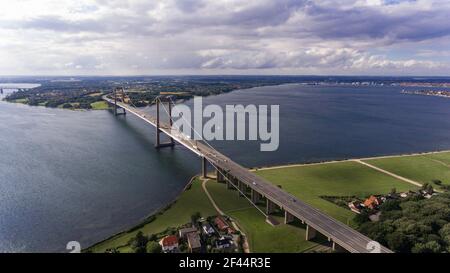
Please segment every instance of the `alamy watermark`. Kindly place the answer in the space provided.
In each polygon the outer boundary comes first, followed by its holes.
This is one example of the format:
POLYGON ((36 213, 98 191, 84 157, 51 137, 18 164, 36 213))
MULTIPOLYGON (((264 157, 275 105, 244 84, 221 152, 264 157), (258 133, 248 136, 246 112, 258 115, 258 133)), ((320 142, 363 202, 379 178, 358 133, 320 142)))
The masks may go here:
POLYGON ((193 101, 194 105, 192 109, 185 105, 181 104, 175 105, 172 112, 173 125, 172 126, 172 133, 176 135, 179 131, 186 137, 196 140, 204 140, 208 141, 215 140, 227 140, 229 141, 240 140, 261 141, 260 148, 261 151, 274 151, 278 149, 279 145, 279 105, 247 105, 226 105, 225 110, 218 105, 212 104, 203 107, 203 101, 201 97, 195 97, 193 101))

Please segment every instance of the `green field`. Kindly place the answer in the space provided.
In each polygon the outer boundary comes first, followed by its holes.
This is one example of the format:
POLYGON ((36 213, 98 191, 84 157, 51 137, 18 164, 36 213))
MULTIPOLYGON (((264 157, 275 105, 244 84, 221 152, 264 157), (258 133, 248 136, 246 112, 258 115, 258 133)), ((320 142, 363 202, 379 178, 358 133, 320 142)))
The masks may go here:
MULTIPOLYGON (((279 252, 284 252, 295 253, 304 251, 316 246, 316 242, 305 241, 305 227, 297 223, 294 225, 287 225, 281 224, 276 226, 272 226, 266 223, 264 215, 259 212, 256 208, 251 205, 247 199, 238 196, 238 192, 234 190, 227 190, 225 184, 218 183, 214 181, 207 182, 207 188, 218 206, 223 210, 225 214, 232 217, 238 224, 247 237, 251 251, 256 253, 279 252)), ((283 224, 283 218, 277 217, 279 222, 283 224)))
POLYGON ((441 153, 428 154, 413 156, 393 157, 376 159, 364 160, 373 165, 399 175, 421 183, 430 183, 434 180, 441 180, 443 184, 450 185, 450 152, 445 152, 441 153))
POLYGON ((28 99, 24 98, 25 99, 17 99, 12 102, 16 103, 20 103, 27 104, 28 103, 28 99))
POLYGON ((119 248, 120 252, 125 252, 131 250, 127 247, 120 248, 122 246, 126 245, 130 238, 134 237, 138 231, 142 231, 146 235, 155 234, 161 232, 170 227, 177 227, 189 222, 193 213, 200 212, 203 217, 217 214, 215 211, 206 195, 205 195, 200 183, 196 180, 192 185, 190 189, 181 194, 178 200, 169 208, 162 213, 157 215, 155 220, 131 232, 127 232, 116 235, 111 238, 93 246, 89 250, 93 252, 104 252, 108 249, 120 247, 119 248))
POLYGON ((389 193, 392 188, 396 188, 399 191, 405 191, 411 189, 417 189, 414 185, 401 181, 372 169, 356 162, 345 161, 347 162, 285 167, 287 168, 259 170, 254 173, 277 185, 281 185, 283 189, 338 220, 353 227, 352 219, 355 215, 350 210, 342 208, 319 197, 324 195, 333 196, 356 196, 363 198, 373 194, 381 194, 389 193))
POLYGON ((91 104, 92 110, 105 110, 109 109, 109 106, 107 102, 105 101, 100 101, 92 103, 91 104))

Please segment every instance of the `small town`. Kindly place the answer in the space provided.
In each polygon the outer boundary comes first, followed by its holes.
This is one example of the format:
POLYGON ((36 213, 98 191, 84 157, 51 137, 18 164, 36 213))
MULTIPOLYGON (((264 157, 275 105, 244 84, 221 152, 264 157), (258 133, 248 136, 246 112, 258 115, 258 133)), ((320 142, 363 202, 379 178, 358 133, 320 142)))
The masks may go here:
POLYGON ((233 228, 229 220, 222 216, 203 218, 198 215, 192 215, 192 223, 187 224, 179 228, 175 234, 165 236, 158 241, 162 252, 167 253, 229 253, 240 252, 242 239, 240 232, 233 228))

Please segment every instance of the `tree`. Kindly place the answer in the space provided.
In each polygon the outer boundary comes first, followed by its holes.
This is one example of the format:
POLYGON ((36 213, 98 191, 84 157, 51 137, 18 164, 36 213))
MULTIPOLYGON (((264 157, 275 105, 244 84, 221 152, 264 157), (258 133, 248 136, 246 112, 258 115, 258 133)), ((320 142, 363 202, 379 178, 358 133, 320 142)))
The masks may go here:
POLYGON ((400 201, 396 200, 387 200, 380 206, 380 210, 383 212, 388 211, 397 210, 401 209, 400 205, 400 201))
POLYGON ((201 217, 201 213, 200 212, 196 212, 192 215, 191 216, 191 220, 193 224, 196 224, 197 222, 201 217))
POLYGON ((153 241, 151 241, 147 243, 146 250, 147 253, 161 253, 162 251, 162 249, 158 242, 153 241))
POLYGON ((442 248, 440 244, 438 242, 434 241, 428 241, 430 242, 423 243, 419 243, 415 244, 411 251, 414 253, 440 253, 442 248))
POLYGON ((442 185, 442 181, 437 179, 435 179, 431 181, 433 182, 433 183, 439 186, 442 185))
POLYGON ((387 235, 387 243, 390 249, 396 252, 408 252, 411 248, 411 243, 408 237, 402 233, 398 232, 394 232, 387 235))
POLYGON ((136 237, 131 240, 131 247, 135 252, 136 253, 145 253, 146 251, 146 245, 148 241, 148 239, 147 237, 143 235, 142 231, 139 231, 136 235, 136 237))
POLYGON ((354 217, 354 221, 359 225, 363 224, 364 223, 369 221, 370 220, 369 217, 368 213, 364 210, 359 214, 358 214, 354 217))
POLYGON ((391 195, 396 195, 397 191, 396 188, 392 188, 390 192, 391 195))

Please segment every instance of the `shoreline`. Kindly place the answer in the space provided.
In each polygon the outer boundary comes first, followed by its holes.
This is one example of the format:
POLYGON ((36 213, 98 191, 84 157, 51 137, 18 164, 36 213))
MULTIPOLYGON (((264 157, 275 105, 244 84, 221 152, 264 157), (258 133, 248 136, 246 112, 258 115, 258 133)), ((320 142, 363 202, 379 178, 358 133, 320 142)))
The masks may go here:
POLYGON ((323 161, 314 162, 306 163, 289 163, 281 165, 270 165, 266 166, 254 167, 249 168, 250 171, 266 170, 275 169, 287 168, 294 167, 311 166, 318 165, 338 163, 346 162, 350 162, 360 160, 365 160, 382 159, 387 158, 404 157, 415 156, 435 154, 442 153, 450 152, 450 150, 436 150, 438 151, 424 152, 419 152, 403 154, 389 155, 384 155, 371 157, 355 158, 349 158, 337 160, 323 161))
MULTIPOLYGON (((259 167, 248 168, 253 172, 260 170, 266 170, 287 168, 294 167, 310 166, 319 165, 338 163, 347 162, 353 162, 359 160, 367 160, 388 158, 417 156, 434 154, 450 152, 450 150, 441 150, 437 151, 415 153, 392 155, 377 156, 373 157, 355 158, 317 162, 307 163, 298 163, 278 165, 259 167)), ((177 202, 181 195, 190 188, 195 180, 199 176, 198 174, 192 177, 191 177, 189 181, 181 191, 176 195, 174 199, 165 205, 160 207, 153 212, 144 217, 140 222, 126 229, 116 233, 83 249, 85 251, 95 246, 124 233, 130 232, 148 223, 147 221, 153 217, 155 217, 159 214, 164 212, 177 202)))

